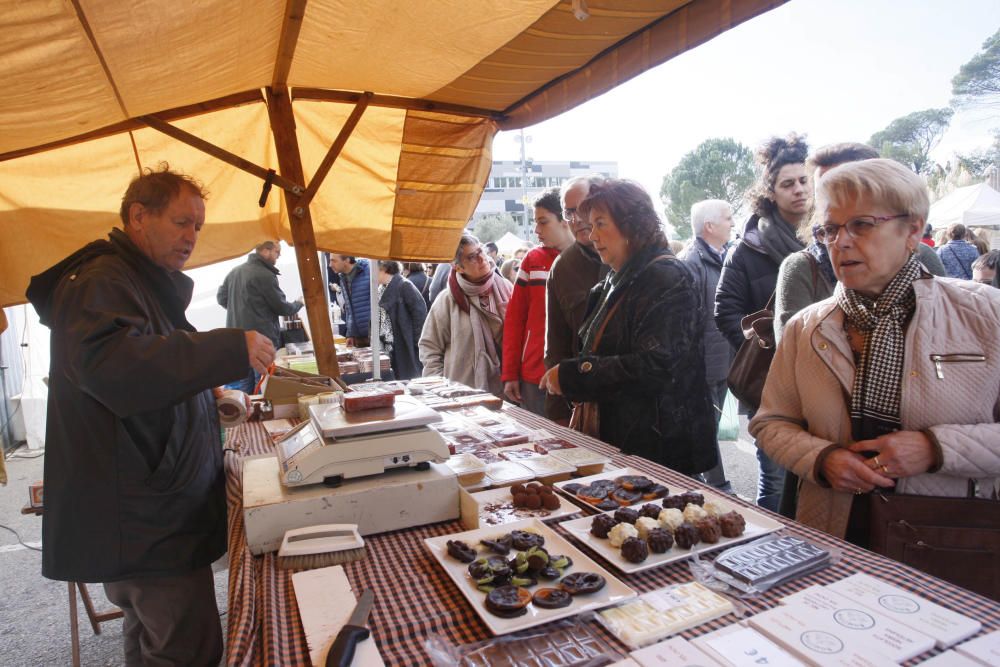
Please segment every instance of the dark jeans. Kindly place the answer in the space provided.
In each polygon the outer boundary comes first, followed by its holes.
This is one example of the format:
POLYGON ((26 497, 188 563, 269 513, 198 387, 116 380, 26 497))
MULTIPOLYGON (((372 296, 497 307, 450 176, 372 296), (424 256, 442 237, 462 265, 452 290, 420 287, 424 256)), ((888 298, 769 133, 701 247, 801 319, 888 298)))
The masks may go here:
MULTIPOLYGON (((719 464, 701 474, 702 481, 726 493, 734 493, 733 489, 726 477, 718 440, 716 436, 715 446, 719 464)), ((728 390, 726 379, 708 386, 716 412, 717 424, 721 421, 723 407, 728 390)))
POLYGON ((125 664, 131 666, 163 667, 177 665, 193 666, 218 665, 223 655, 222 629, 216 600, 213 574, 209 565, 189 573, 160 577, 148 577, 104 583, 104 589, 109 600, 122 609, 124 616, 123 628, 125 664))
MULTIPOLYGON (((779 512, 785 480, 785 469, 770 459, 763 450, 757 447, 756 452, 756 457, 758 461, 758 491, 756 503, 759 506, 774 512, 779 512)), ((757 409, 748 410, 748 419, 753 419, 757 409)))
POLYGON ((541 416, 545 416, 546 397, 548 393, 539 389, 539 385, 524 381, 519 379, 519 388, 521 396, 520 407, 533 413, 541 416))

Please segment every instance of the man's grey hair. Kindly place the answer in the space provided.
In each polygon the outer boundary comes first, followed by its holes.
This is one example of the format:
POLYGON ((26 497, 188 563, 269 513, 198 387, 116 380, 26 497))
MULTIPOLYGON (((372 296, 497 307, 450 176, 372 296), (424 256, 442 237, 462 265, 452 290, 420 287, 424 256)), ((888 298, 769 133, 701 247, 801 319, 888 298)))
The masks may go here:
POLYGON ((585 176, 579 176, 573 177, 564 182, 560 188, 560 202, 564 202, 566 193, 575 186, 586 183, 588 190, 594 185, 602 182, 606 179, 597 173, 585 176))
POLYGON ((259 253, 266 250, 271 250, 278 246, 278 243, 272 240, 268 240, 261 243, 255 247, 255 252, 259 253))
POLYGON ((731 212, 731 205, 726 200, 713 199, 696 202, 691 209, 691 223, 695 237, 701 237, 704 230, 704 226, 706 222, 715 222, 727 212, 731 212))

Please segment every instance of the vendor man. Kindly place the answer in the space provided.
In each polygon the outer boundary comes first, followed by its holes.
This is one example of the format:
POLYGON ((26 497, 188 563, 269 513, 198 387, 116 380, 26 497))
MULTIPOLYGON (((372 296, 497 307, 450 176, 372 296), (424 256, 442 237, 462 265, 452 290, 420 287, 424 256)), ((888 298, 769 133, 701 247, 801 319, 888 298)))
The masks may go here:
POLYGON ((172 172, 164 165, 161 171, 148 171, 130 183, 119 209, 124 228, 112 230, 107 240, 96 240, 33 279, 26 295, 52 333, 46 444, 42 575, 55 580, 103 583, 107 597, 124 611, 125 664, 190 665, 218 664, 224 647, 210 564, 226 552, 226 508, 220 427, 212 388, 245 376, 248 364, 261 372, 274 358, 272 341, 258 332, 227 328, 198 333, 185 317, 194 283, 180 271, 191 255, 205 219, 204 192, 195 180, 172 172))

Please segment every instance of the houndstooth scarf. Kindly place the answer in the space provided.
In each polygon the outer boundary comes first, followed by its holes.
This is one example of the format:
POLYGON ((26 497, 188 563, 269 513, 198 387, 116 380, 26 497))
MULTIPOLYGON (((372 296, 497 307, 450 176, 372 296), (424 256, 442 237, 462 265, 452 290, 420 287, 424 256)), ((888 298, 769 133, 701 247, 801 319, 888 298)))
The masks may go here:
POLYGON ((849 323, 864 333, 864 346, 856 369, 850 407, 852 436, 855 441, 874 438, 898 430, 901 426, 899 411, 900 389, 904 365, 905 325, 915 310, 916 301, 912 283, 922 274, 915 254, 910 256, 882 293, 874 300, 838 283, 835 289, 835 296, 849 323))

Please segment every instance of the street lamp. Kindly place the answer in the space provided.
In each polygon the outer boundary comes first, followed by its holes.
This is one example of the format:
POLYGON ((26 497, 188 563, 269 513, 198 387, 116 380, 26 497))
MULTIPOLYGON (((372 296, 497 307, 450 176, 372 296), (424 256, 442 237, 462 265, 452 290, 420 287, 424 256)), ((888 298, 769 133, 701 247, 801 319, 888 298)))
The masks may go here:
POLYGON ((525 136, 523 127, 515 138, 520 143, 520 161, 522 180, 522 200, 524 215, 524 239, 527 240, 530 236, 531 220, 529 211, 530 211, 528 192, 528 173, 525 143, 530 143, 533 138, 529 135, 525 136))

